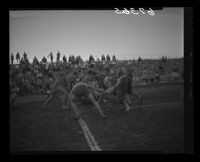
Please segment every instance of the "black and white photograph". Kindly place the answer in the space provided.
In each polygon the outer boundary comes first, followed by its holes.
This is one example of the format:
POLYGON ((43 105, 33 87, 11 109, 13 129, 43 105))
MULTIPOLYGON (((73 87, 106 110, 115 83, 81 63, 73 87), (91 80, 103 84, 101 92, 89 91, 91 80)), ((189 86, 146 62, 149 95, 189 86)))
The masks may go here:
MULTIPOLYGON (((124 152, 128 151, 145 153, 149 152, 166 154, 175 153, 184 153, 184 55, 184 7, 163 7, 162 9, 146 8, 116 8, 93 10, 70 9, 62 10, 9 10, 9 92, 10 96, 9 119, 9 146, 10 152, 50 152, 54 151, 67 152, 75 151, 80 152, 84 151, 88 152, 97 151, 103 152, 110 151, 124 152)), ((192 91, 188 94, 192 97, 192 91)), ((192 81, 192 72, 190 78, 192 81)))

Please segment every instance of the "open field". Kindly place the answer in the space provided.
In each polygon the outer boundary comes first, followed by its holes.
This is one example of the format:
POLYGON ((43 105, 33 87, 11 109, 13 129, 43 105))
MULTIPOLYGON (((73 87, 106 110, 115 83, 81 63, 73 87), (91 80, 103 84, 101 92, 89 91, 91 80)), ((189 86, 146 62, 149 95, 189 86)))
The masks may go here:
MULTIPOLYGON (((183 100, 180 99, 181 92, 183 91, 183 85, 162 85, 164 86, 148 87, 139 87, 134 89, 135 92, 140 93, 144 96, 144 100, 143 105, 148 105, 141 108, 133 109, 129 112, 124 112, 124 107, 121 105, 113 105, 108 108, 103 104, 101 104, 103 110, 108 118, 106 119, 101 118, 100 114, 89 105, 83 106, 79 108, 83 118, 102 151, 161 151, 165 153, 182 153, 184 149, 184 113, 183 100), (160 103, 169 103, 167 104, 158 104, 160 103)), ((44 111, 41 108, 43 102, 44 102, 40 95, 38 101, 35 96, 34 102, 29 101, 25 102, 28 98, 19 98, 14 105, 10 107, 10 150, 13 151, 90 151, 79 124, 78 121, 71 117, 71 115, 61 108, 61 104, 59 99, 55 99, 53 103, 49 105, 48 110, 44 111)), ((133 105, 137 105, 137 100, 133 105)))

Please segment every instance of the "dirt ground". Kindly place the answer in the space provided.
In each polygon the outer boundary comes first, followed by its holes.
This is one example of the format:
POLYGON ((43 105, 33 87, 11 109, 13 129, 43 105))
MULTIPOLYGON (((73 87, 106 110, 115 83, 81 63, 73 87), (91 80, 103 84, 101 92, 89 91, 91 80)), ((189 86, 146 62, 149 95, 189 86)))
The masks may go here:
MULTIPOLYGON (((134 88, 134 91, 143 95, 144 99, 143 105, 148 105, 142 108, 133 109, 138 103, 136 98, 132 110, 125 113, 123 105, 110 105, 110 107, 106 107, 105 104, 101 103, 102 109, 108 118, 106 119, 101 118, 100 114, 89 105, 81 106, 79 109, 82 115, 82 116, 100 147, 104 151, 161 151, 164 153, 182 153, 184 150, 184 113, 183 100, 181 100, 180 96, 183 91, 183 85, 167 85, 163 86, 134 88), (169 103, 167 104, 157 104, 159 103, 169 103)), ((61 109, 61 103, 59 99, 55 99, 46 111, 42 110, 42 105, 44 101, 35 99, 34 102, 29 101, 25 103, 25 99, 20 98, 19 100, 24 102, 16 102, 14 105, 10 106, 10 151, 90 151, 81 129, 78 123, 78 121, 71 117, 70 114, 61 109)))

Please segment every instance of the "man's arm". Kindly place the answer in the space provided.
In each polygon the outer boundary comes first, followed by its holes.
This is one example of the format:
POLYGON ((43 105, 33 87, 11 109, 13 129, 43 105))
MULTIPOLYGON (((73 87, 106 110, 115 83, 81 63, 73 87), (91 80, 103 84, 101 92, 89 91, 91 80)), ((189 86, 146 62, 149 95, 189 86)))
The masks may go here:
POLYGON ((91 85, 87 84, 87 87, 94 90, 104 93, 105 93, 105 91, 101 89, 95 87, 91 85))

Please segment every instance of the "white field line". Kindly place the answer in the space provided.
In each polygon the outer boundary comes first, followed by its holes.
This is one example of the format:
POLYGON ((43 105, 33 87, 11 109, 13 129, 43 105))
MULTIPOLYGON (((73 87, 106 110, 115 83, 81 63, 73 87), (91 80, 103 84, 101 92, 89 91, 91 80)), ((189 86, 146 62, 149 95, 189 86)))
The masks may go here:
MULTIPOLYGON (((89 146, 92 152, 93 151, 102 151, 100 147, 98 145, 93 136, 84 120, 82 118, 78 118, 80 119, 78 120, 81 127, 84 133, 84 135, 89 146)), ((130 108, 132 109, 145 107, 156 106, 162 105, 177 104, 181 102, 179 102, 170 102, 166 103, 161 103, 155 104, 143 105, 130 108)))
POLYGON ((131 107, 131 109, 139 108, 142 108, 154 106, 167 105, 174 104, 178 104, 182 102, 168 102, 166 103, 161 103, 153 104, 145 105, 137 106, 133 107, 135 106, 131 107))
POLYGON ((78 120, 81 127, 84 133, 84 135, 89 146, 92 152, 93 151, 102 151, 98 145, 89 129, 85 122, 82 118, 78 118, 80 119, 78 120))

